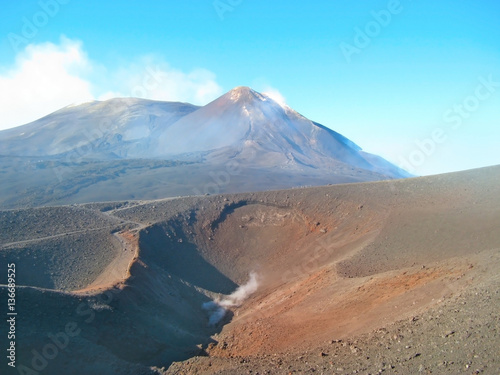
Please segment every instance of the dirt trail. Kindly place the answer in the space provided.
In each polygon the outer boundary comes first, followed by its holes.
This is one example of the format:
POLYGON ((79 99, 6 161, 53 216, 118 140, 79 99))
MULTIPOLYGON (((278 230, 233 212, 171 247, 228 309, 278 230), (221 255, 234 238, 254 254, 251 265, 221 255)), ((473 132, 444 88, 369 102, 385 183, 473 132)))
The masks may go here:
POLYGON ((87 233, 95 231, 106 230, 110 230, 115 228, 117 226, 113 225, 114 226, 108 226, 96 228, 78 230, 61 233, 54 235, 36 238, 34 239, 19 241, 1 244, 0 245, 0 249, 5 248, 22 245, 26 245, 31 243, 35 243, 41 241, 58 238, 64 237, 69 235, 87 233))
POLYGON ((111 261, 103 271, 91 284, 79 290, 73 292, 80 293, 90 294, 101 290, 108 289, 120 283, 123 283, 130 275, 130 270, 133 261, 137 259, 139 255, 139 247, 138 240, 140 231, 148 226, 147 225, 136 221, 120 219, 113 214, 121 209, 117 209, 109 211, 102 212, 102 215, 121 222, 124 224, 132 224, 134 228, 113 233, 113 236, 117 239, 121 246, 121 248, 117 253, 116 257, 111 261))

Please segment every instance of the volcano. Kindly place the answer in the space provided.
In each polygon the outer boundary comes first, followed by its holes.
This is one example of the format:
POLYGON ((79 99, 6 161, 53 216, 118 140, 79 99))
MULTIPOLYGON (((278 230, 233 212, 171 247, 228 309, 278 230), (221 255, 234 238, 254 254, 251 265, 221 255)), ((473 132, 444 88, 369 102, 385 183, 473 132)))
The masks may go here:
POLYGON ((408 173, 378 156, 366 153, 358 145, 335 131, 308 119, 291 108, 247 87, 237 87, 207 105, 200 107, 187 103, 163 102, 131 98, 119 98, 66 107, 29 124, 0 132, 0 169, 6 177, 0 205, 7 207, 78 203, 119 199, 155 199, 181 195, 193 195, 264 190, 353 182, 360 182, 409 177, 408 173))

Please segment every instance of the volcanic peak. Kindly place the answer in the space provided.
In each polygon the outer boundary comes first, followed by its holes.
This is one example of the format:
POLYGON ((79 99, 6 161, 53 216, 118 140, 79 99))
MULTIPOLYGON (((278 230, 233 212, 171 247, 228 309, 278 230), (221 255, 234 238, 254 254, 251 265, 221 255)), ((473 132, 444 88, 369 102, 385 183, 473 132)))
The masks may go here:
POLYGON ((268 98, 264 95, 263 95, 256 91, 248 87, 244 86, 238 86, 231 90, 226 94, 231 101, 235 102, 244 101, 246 102, 254 100, 266 101, 268 98))

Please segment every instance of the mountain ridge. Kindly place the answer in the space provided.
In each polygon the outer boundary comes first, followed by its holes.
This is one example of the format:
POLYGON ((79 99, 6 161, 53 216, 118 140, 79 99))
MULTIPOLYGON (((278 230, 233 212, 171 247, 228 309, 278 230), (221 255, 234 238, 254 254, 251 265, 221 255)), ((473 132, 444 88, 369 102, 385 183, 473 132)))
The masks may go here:
POLYGON ((378 156, 366 153, 357 144, 326 126, 310 120, 290 107, 245 86, 238 86, 204 106, 196 106, 188 103, 155 101, 135 98, 117 98, 65 107, 31 123, 0 132, 0 171, 4 174, 6 183, 0 190, 4 198, 0 204, 48 204, 84 203, 89 200, 132 199, 154 199, 196 192, 204 193, 239 192, 412 177, 408 173, 378 156), (212 177, 226 172, 228 164, 238 165, 238 175, 231 175, 223 179, 212 177), (168 162, 158 164, 155 159, 168 162))

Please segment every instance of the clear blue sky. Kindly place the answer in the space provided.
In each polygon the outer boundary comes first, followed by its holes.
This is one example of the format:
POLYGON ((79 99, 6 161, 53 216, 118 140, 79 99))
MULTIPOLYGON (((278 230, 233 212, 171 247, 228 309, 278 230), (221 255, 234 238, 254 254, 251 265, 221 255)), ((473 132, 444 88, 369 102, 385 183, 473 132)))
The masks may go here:
POLYGON ((244 85, 282 95, 288 105, 304 115, 345 135, 367 151, 376 153, 421 175, 467 169, 500 163, 500 2, 491 0, 467 1, 436 0, 365 1, 337 0, 304 2, 255 0, 125 1, 28 0, 3 2, 0 23, 0 119, 0 128, 16 126, 73 103, 116 96, 139 96, 163 100, 179 100, 203 104, 236 86, 244 85), (151 80, 152 70, 160 79, 151 80))

